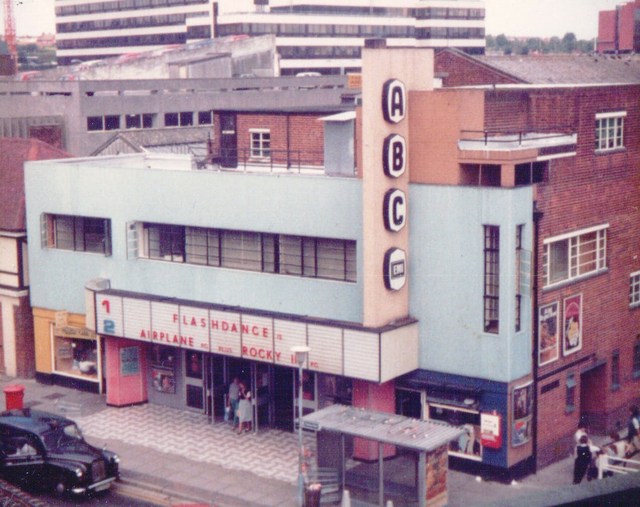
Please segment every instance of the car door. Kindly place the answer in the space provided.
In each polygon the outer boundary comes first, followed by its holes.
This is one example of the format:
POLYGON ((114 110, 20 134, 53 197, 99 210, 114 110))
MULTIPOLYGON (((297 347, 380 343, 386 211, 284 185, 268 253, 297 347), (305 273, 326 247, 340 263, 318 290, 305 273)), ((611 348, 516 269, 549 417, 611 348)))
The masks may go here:
POLYGON ((0 435, 1 446, 0 455, 0 462, 4 474, 20 482, 27 482, 30 480, 38 480, 42 475, 44 464, 44 451, 38 439, 33 435, 27 432, 17 431, 3 432, 0 435))

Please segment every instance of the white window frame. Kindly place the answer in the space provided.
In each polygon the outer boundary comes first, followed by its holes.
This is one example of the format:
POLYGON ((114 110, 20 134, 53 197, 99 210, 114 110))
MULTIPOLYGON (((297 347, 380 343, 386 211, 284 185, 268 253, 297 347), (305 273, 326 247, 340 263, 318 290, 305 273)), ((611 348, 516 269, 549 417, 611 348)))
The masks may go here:
POLYGON ((613 112, 601 113, 596 114, 595 137, 595 148, 597 152, 605 152, 624 148, 624 119, 627 114, 626 110, 613 112))
POLYGON ((544 276, 544 287, 549 287, 569 282, 607 270, 607 232, 609 223, 545 239, 544 244, 543 270, 544 276), (566 274, 562 279, 552 280, 549 263, 552 256, 551 249, 553 245, 561 242, 567 242, 566 253, 567 254, 566 263, 567 270, 566 274), (586 256, 590 251, 584 251, 585 243, 580 241, 581 237, 588 235, 596 232, 595 248, 592 250, 595 258, 589 261, 589 264, 595 263, 595 268, 587 270, 586 266, 578 264, 580 256, 586 256))
POLYGON ((271 155, 271 144, 270 129, 249 129, 250 139, 250 158, 255 159, 270 159, 271 155), (254 147, 254 140, 257 140, 257 147, 254 147), (269 136, 267 141, 265 138, 265 134, 269 136))
POLYGON ((630 274, 630 279, 629 302, 629 306, 634 307, 640 306, 640 271, 637 271, 630 274))

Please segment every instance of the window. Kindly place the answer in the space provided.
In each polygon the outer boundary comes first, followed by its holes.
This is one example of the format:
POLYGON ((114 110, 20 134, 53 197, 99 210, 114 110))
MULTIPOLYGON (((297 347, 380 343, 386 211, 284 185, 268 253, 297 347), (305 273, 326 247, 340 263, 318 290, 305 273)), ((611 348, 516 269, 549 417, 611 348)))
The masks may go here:
POLYGON ((356 242, 348 240, 295 236, 255 232, 156 224, 143 224, 142 255, 151 259, 227 268, 356 282, 356 242))
POLYGON ((624 148, 624 118, 627 112, 610 112, 608 113, 600 113, 596 115, 595 128, 595 149, 598 151, 605 151, 624 148))
POLYGON ((198 112, 198 125, 213 125, 213 111, 209 110, 210 111, 202 111, 198 112))
POLYGON ((640 306, 640 271, 631 274, 630 279, 629 302, 630 306, 640 306))
POLYGON ((546 239, 545 244, 543 261, 544 283, 548 286, 558 283, 571 280, 606 269, 606 240, 608 224, 557 237, 546 239))
POLYGON ((194 112, 172 112, 170 113, 165 113, 164 118, 165 127, 182 127, 193 126, 194 122, 194 112))
POLYGON ((104 254, 111 256, 110 220, 101 218, 95 218, 64 215, 44 215, 43 233, 46 237, 45 245, 51 248, 104 254))
POLYGON ((616 390, 620 389, 620 354, 618 350, 614 350, 612 354, 611 369, 611 390, 616 390))
POLYGON ((491 333, 499 333, 499 226, 484 225, 484 331, 491 333))
POLYGON ((522 322, 522 296, 520 290, 521 283, 520 275, 522 263, 523 241, 523 235, 524 225, 521 224, 516 226, 516 236, 515 240, 516 244, 516 265, 518 268, 518 276, 516 277, 515 316, 515 331, 517 332, 521 330, 522 322))
POLYGON ((120 115, 106 115, 104 116, 93 116, 87 117, 87 131, 103 131, 116 130, 120 129, 120 115))
POLYGON ((567 414, 571 413, 575 411, 575 393, 576 385, 575 374, 572 373, 567 375, 566 386, 566 402, 565 411, 567 414))
POLYGON ((250 156, 253 158, 269 158, 271 154, 270 145, 270 130, 250 130, 250 156))
POLYGON ((127 129, 152 128, 153 126, 153 120, 154 114, 131 114, 125 116, 125 126, 127 129))
MULTIPOLYGON (((632 376, 634 378, 640 378, 640 343, 634 344, 633 353, 632 376)), ((638 335, 637 339, 640 340, 640 335, 638 335)))

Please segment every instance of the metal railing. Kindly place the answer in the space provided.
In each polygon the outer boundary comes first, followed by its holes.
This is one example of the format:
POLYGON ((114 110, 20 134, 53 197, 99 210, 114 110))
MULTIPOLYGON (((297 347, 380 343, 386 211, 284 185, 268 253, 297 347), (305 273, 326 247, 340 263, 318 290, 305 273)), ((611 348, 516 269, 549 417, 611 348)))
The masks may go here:
POLYGON ((617 457, 604 454, 599 457, 597 462, 598 470, 598 479, 601 479, 607 475, 607 472, 622 474, 640 472, 640 460, 634 459, 617 457))
POLYGON ((320 171, 324 170, 324 152, 320 151, 298 150, 278 150, 268 149, 256 150, 247 148, 226 150, 220 149, 215 149, 209 154, 207 162, 222 169, 239 169, 243 171, 266 171, 270 172, 285 171, 301 172, 305 170, 320 171))
POLYGON ((569 127, 565 126, 564 127, 546 128, 543 129, 531 128, 519 130, 492 130, 488 129, 482 130, 461 130, 461 141, 483 141, 485 146, 489 143, 511 143, 516 142, 521 146, 523 141, 538 140, 548 140, 556 138, 560 138, 573 134, 569 127))

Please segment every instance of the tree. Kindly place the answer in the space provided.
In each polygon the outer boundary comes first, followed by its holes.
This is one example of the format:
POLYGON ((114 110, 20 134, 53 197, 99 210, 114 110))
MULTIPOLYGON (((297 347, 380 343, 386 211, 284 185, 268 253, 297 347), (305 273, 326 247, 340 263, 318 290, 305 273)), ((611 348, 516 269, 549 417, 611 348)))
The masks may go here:
POLYGON ((562 51, 568 53, 576 51, 577 47, 577 41, 576 37, 574 33, 568 32, 563 36, 561 44, 562 51))

